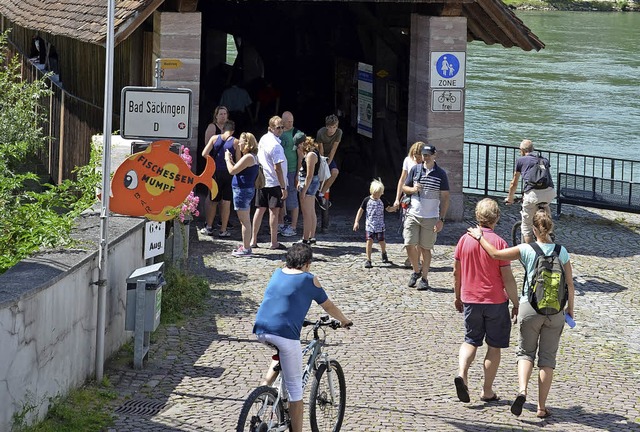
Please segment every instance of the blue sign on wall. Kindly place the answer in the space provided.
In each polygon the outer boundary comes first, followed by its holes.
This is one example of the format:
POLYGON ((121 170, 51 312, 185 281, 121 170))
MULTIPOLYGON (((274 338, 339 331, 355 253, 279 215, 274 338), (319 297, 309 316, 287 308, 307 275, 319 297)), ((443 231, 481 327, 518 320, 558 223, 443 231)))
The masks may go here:
POLYGON ((458 59, 455 55, 451 53, 447 53, 439 57, 436 63, 436 69, 439 75, 443 78, 451 78, 455 77, 458 73, 460 69, 460 64, 458 59))

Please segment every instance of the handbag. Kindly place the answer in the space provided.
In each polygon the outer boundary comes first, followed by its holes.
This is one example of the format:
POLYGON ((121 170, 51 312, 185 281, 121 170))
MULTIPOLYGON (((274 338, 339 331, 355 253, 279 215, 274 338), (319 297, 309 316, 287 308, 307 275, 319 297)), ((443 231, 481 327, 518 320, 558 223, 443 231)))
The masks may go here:
POLYGON ((257 159, 258 158, 254 156, 255 159, 258 166, 258 174, 255 181, 254 187, 257 189, 261 189, 265 187, 266 183, 264 172, 262 167, 259 163, 257 159))
POLYGON ((328 162, 328 158, 323 156, 320 156, 318 172, 318 177, 321 183, 331 177, 331 173, 328 162))

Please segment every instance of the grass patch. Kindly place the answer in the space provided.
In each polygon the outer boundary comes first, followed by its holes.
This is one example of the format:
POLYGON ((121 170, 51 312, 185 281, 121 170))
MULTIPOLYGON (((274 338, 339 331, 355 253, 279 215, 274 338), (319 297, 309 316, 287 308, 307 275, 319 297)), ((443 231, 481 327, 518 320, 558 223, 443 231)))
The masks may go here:
POLYGON ((166 268, 164 275, 167 283, 163 288, 162 294, 161 315, 161 323, 165 324, 176 323, 182 320, 186 314, 195 312, 201 309, 210 294, 209 284, 207 280, 200 276, 189 273, 187 270, 175 266, 171 266, 166 268))
POLYGON ((106 408, 118 397, 106 377, 101 384, 90 383, 78 389, 71 390, 66 397, 56 397, 51 399, 48 414, 42 422, 32 426, 27 426, 14 420, 14 430, 21 432, 100 432, 114 423, 111 412, 106 408))

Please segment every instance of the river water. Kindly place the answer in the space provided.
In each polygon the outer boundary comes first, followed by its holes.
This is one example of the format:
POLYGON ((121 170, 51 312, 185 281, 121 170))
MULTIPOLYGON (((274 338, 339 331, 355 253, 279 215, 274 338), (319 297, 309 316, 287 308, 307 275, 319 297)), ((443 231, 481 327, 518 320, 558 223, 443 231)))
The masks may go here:
POLYGON ((535 145, 542 149, 625 159, 640 160, 640 13, 539 12, 517 12, 518 16, 547 46, 539 52, 525 52, 518 48, 507 49, 499 45, 489 46, 479 41, 468 45, 465 120, 465 141, 517 146, 524 137, 533 139, 535 145))

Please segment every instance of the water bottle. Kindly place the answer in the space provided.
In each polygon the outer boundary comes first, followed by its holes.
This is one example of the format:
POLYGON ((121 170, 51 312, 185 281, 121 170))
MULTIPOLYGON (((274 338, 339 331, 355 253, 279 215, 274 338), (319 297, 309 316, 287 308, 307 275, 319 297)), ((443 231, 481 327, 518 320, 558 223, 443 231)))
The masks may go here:
POLYGON ((565 313, 565 321, 568 325, 570 328, 574 328, 576 325, 576 323, 570 315, 565 313))

